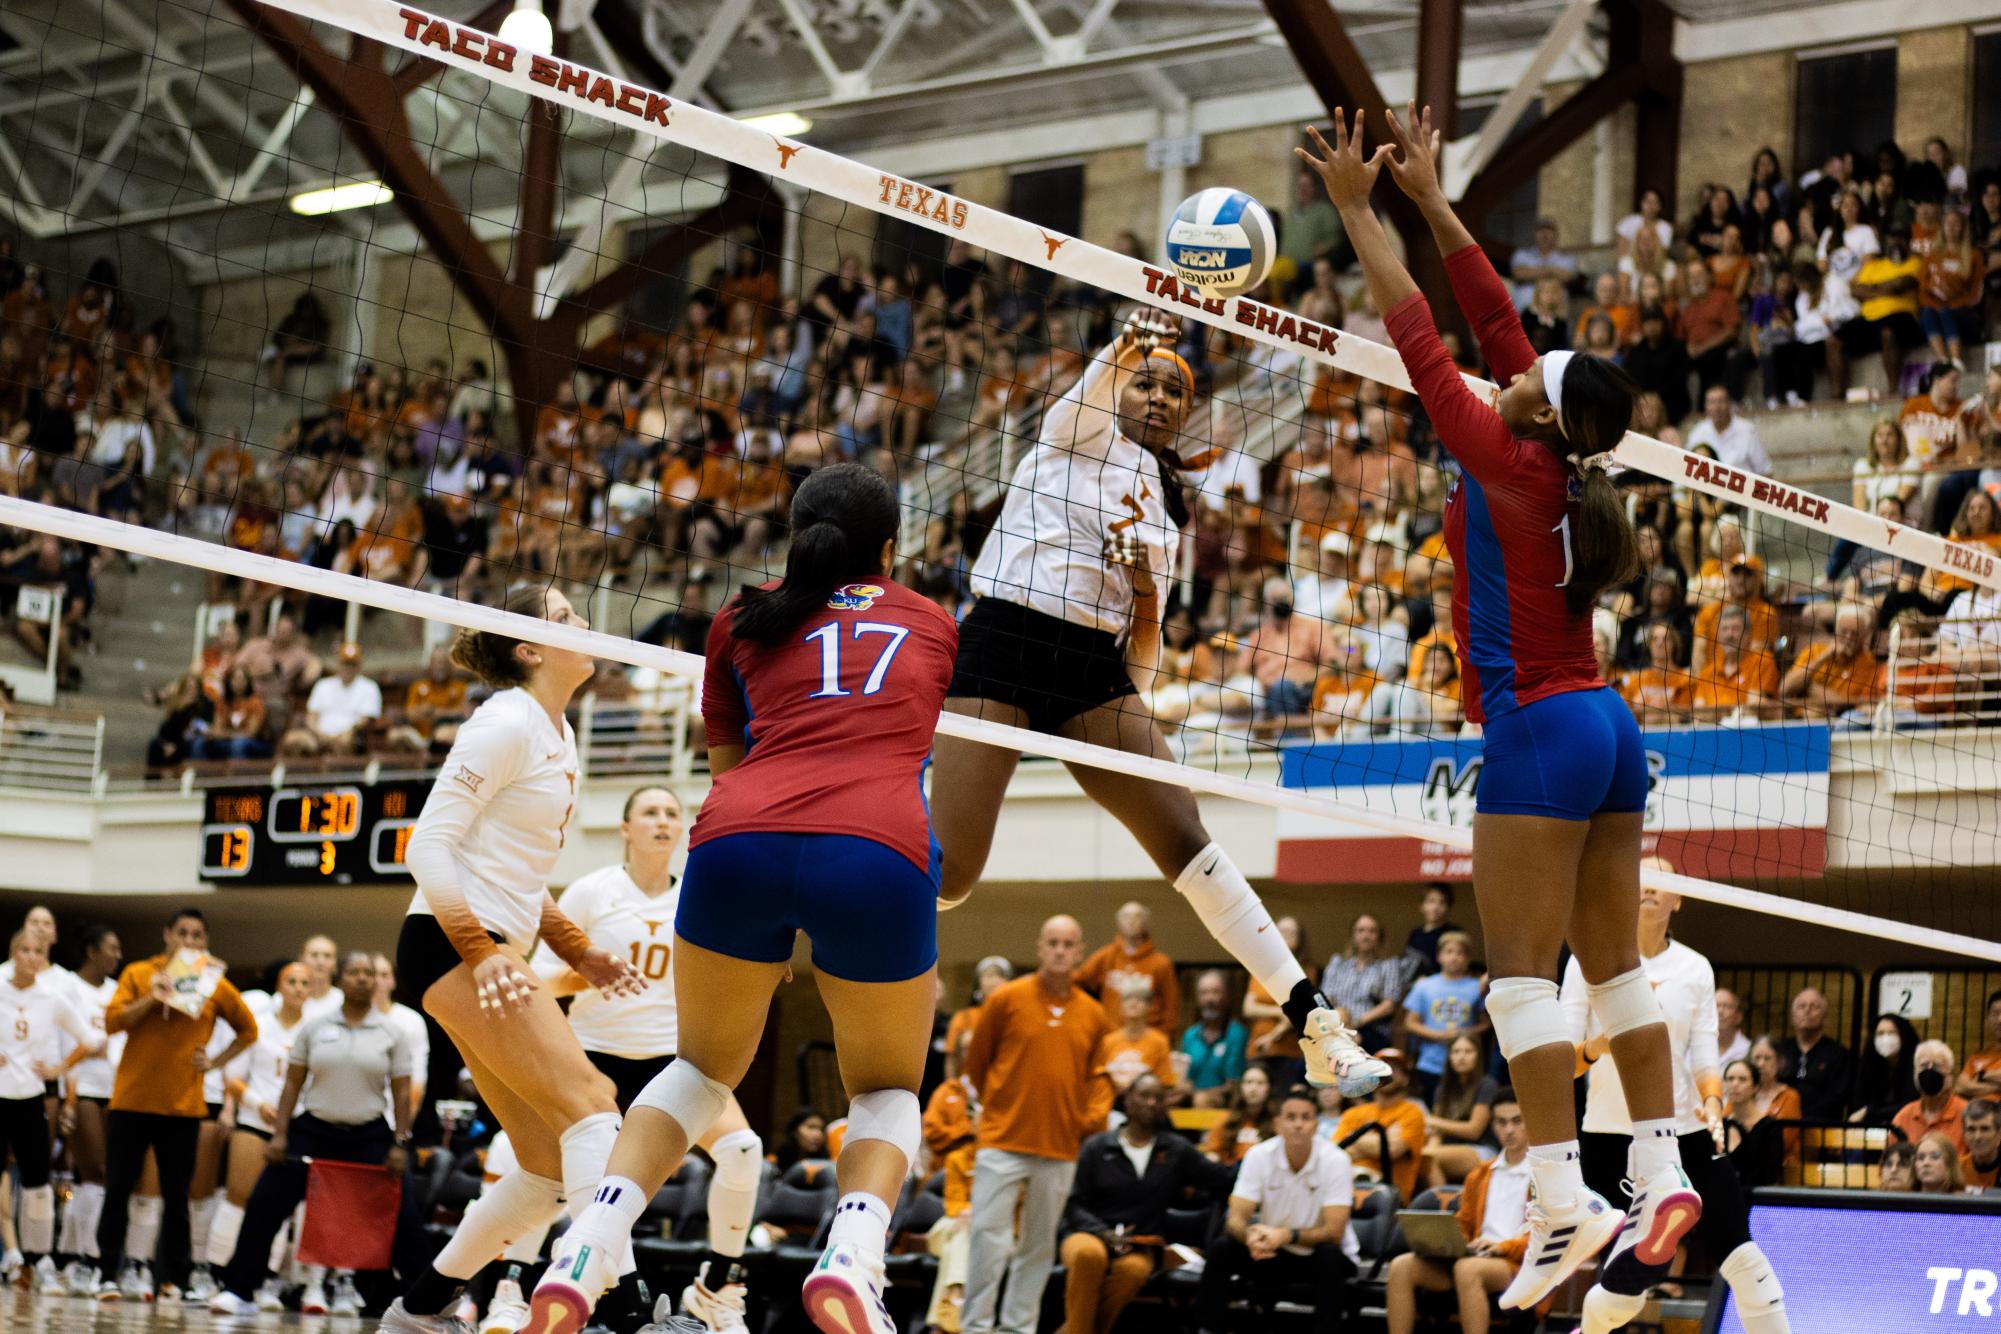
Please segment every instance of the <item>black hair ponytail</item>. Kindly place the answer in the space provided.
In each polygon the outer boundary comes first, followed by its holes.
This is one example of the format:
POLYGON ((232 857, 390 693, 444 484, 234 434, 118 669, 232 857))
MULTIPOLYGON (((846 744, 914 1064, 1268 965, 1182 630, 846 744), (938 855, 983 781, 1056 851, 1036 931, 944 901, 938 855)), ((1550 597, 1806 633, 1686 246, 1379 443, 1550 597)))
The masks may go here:
POLYGON ((1563 378, 1563 441, 1558 442, 1582 477, 1582 493, 1571 545, 1571 576, 1565 590, 1568 608, 1573 617, 1587 614, 1605 588, 1631 580, 1638 566, 1637 538, 1622 499, 1605 469, 1591 461, 1614 448, 1630 426, 1640 389, 1625 371, 1597 357, 1580 356, 1571 359, 1563 378))
POLYGON ((732 627, 733 637, 769 648, 777 646, 817 609, 824 608, 834 591, 849 583, 885 577, 880 564, 880 550, 896 536, 901 515, 894 492, 876 472, 859 464, 845 463, 816 470, 797 488, 791 509, 792 538, 782 582, 772 590, 746 585, 739 592, 732 627))
POLYGON ((1163 506, 1170 521, 1176 530, 1185 529, 1190 521, 1191 513, 1186 490, 1176 469, 1164 458, 1156 453, 1155 459, 1162 488, 1163 506))

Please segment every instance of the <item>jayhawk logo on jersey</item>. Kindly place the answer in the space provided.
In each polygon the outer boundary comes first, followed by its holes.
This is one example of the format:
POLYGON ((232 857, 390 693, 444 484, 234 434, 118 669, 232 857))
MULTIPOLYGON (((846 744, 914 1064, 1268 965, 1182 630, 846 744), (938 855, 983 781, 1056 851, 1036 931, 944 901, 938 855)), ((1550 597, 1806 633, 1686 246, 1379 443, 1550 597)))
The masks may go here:
POLYGON ((861 611, 871 608, 875 599, 883 596, 886 590, 881 586, 866 584, 851 584, 837 590, 829 599, 828 606, 833 610, 861 611))

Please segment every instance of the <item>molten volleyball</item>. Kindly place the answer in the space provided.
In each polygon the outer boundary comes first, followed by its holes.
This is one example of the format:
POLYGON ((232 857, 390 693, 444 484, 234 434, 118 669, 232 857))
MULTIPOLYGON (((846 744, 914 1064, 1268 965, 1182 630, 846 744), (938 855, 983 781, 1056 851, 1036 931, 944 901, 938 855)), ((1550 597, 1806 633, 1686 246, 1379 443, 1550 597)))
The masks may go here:
POLYGON ((1164 258, 1183 284, 1205 295, 1234 296, 1255 289, 1269 273, 1276 251, 1275 231, 1268 211, 1255 199, 1242 191, 1212 187, 1183 200, 1169 222, 1164 239, 1164 258))

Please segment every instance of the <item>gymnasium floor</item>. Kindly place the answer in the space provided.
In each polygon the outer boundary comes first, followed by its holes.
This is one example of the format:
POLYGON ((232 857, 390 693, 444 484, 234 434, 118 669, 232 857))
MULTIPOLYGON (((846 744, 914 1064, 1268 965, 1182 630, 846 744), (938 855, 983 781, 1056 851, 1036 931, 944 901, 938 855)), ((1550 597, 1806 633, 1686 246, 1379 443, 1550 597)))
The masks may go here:
POLYGON ((38 1334, 148 1334, 152 1332, 179 1334, 207 1334, 211 1331, 240 1331, 244 1334, 289 1334, 302 1330, 324 1330, 329 1334, 357 1334, 374 1329, 374 1321, 355 1318, 304 1317, 293 1313, 261 1314, 243 1320, 214 1316, 197 1306, 159 1308, 125 1303, 105 1305, 80 1298, 42 1296, 19 1292, 0 1293, 0 1329, 38 1334))

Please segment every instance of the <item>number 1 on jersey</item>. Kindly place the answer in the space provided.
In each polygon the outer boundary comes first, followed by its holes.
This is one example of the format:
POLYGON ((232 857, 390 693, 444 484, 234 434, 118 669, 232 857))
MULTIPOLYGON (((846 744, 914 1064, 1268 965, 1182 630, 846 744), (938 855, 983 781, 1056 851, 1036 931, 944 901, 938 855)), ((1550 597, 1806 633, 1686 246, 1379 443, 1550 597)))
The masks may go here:
MULTIPOLYGON (((820 640, 821 668, 821 687, 808 698, 848 697, 853 693, 840 687, 840 622, 830 622, 805 635, 806 640, 820 640)), ((861 693, 866 696, 879 692, 892 660, 909 632, 907 627, 882 623, 858 622, 853 625, 853 638, 857 640, 869 634, 888 636, 890 642, 882 650, 866 679, 861 693)))
POLYGON ((1555 587, 1568 587, 1574 574, 1574 564, 1571 537, 1571 518, 1567 513, 1552 530, 1561 536, 1564 559, 1564 576, 1555 587))

